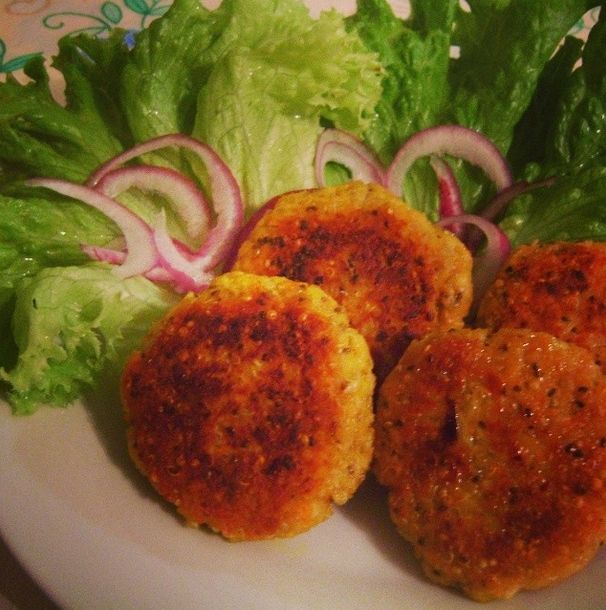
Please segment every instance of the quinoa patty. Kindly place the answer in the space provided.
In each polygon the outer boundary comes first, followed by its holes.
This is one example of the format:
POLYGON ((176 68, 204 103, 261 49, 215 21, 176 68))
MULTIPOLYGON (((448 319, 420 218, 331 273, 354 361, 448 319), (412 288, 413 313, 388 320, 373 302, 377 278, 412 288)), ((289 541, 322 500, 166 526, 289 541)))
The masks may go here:
POLYGON ((396 363, 412 339, 420 337, 430 330, 461 327, 470 305, 472 294, 470 253, 454 235, 432 224, 424 215, 408 206, 381 186, 354 181, 337 187, 292 192, 280 196, 273 208, 264 215, 240 247, 234 269, 265 275, 279 275, 319 285, 344 306, 354 327, 364 336, 370 348, 378 381, 382 380, 396 363))
POLYGON ((515 250, 482 300, 478 313, 477 325, 492 328, 510 327, 527 328, 547 332, 565 340, 585 347, 594 353, 596 360, 606 373, 606 242, 567 242, 525 245, 515 250))
POLYGON ((350 327, 342 308, 319 288, 283 278, 259 277, 234 271, 217 278, 204 293, 185 297, 154 330, 142 351, 133 355, 123 373, 122 390, 131 456, 159 493, 192 524, 206 524, 233 540, 281 537, 297 534, 328 518, 333 503, 344 504, 364 479, 372 455, 372 399, 374 384, 370 354, 362 337, 350 327))
POLYGON ((411 346, 380 388, 376 416, 375 470, 380 481, 389 488, 390 513, 400 533, 411 542, 430 579, 459 588, 478 601, 510 597, 521 589, 534 589, 552 584, 585 567, 606 537, 606 379, 588 351, 548 335, 520 329, 503 329, 493 334, 480 328, 431 334, 411 346))

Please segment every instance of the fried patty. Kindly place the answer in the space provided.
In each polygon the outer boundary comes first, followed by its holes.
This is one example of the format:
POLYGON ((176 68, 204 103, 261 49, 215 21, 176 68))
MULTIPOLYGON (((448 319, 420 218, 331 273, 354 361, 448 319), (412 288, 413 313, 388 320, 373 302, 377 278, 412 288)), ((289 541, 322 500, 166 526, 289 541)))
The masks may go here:
POLYGON ((378 381, 382 380, 396 363, 412 339, 420 337, 432 329, 461 327, 472 298, 471 258, 467 250, 455 236, 432 224, 422 213, 413 210, 381 186, 351 182, 337 187, 292 192, 280 196, 273 208, 264 215, 240 247, 234 269, 265 275, 278 275, 319 285, 346 309, 353 327, 359 330, 369 344, 378 381))
POLYGON ((593 352, 597 361, 606 373, 606 243, 590 242, 561 242, 549 244, 535 244, 522 246, 514 252, 482 300, 478 313, 478 325, 491 328, 512 327, 527 328, 547 332, 567 341, 583 346, 593 352))
POLYGON ((478 601, 509 597, 521 589, 534 589, 555 583, 585 566, 606 538, 606 379, 588 351, 547 334, 520 329, 503 329, 494 333, 481 329, 466 329, 431 334, 412 344, 380 389, 376 415, 376 447, 374 468, 380 482, 388 487, 391 516, 400 533, 411 543, 431 580, 458 588, 478 601))
POLYGON ((143 350, 133 355, 123 373, 122 394, 128 427, 129 450, 136 464, 162 496, 174 505, 190 524, 207 524, 229 539, 240 540, 293 536, 324 520, 331 512, 333 503, 344 504, 363 480, 371 459, 373 439, 372 398, 374 387, 371 356, 361 335, 351 328, 343 309, 319 288, 283 278, 259 277, 234 271, 218 278, 199 296, 188 295, 154 330, 143 350))

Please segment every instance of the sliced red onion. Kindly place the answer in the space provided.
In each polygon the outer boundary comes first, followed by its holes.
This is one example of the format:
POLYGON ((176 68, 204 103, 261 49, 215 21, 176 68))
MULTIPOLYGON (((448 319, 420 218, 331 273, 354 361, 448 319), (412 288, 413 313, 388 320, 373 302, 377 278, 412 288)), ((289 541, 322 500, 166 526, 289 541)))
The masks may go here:
POLYGON ((444 217, 462 214, 464 213, 459 186, 453 172, 448 163, 433 154, 430 158, 430 163, 436 175, 438 182, 440 193, 440 200, 439 213, 440 217, 444 217))
MULTIPOLYGON (((439 157, 431 154, 430 163, 438 181, 439 193, 439 217, 443 218, 464 213, 460 190, 453 172, 448 163, 439 157)), ((448 229, 460 237, 464 231, 462 225, 451 224, 448 229)))
POLYGON ((115 265, 122 265, 127 256, 125 251, 86 244, 81 244, 81 250, 91 258, 97 261, 109 263, 115 265))
POLYGON ((161 209, 153 234, 153 240, 158 256, 161 267, 167 270, 176 286, 185 291, 190 290, 197 291, 208 286, 213 276, 200 261, 199 257, 188 257, 178 246, 168 233, 165 211, 161 209))
POLYGON ((130 167, 124 167, 112 170, 103 175, 96 184, 95 189, 111 198, 115 198, 128 189, 135 187, 148 192, 156 192, 169 199, 175 211, 184 222, 186 233, 191 240, 198 241, 207 233, 211 222, 210 207, 202 192, 189 178, 174 170, 157 166, 141 165, 130 167))
POLYGON ((207 270, 215 267, 229 249, 231 241, 235 236, 241 225, 244 212, 239 187, 231 171, 218 155, 206 144, 182 134, 169 134, 152 139, 137 145, 109 160, 91 175, 87 184, 94 187, 109 172, 129 161, 142 155, 167 147, 178 147, 187 149, 197 155, 205 164, 210 182, 211 199, 217 216, 217 221, 201 248, 196 253, 197 265, 207 270))
MULTIPOLYGON (((90 245, 82 245, 81 250, 88 255, 91 259, 102 262, 106 262, 115 265, 121 265, 124 261, 126 257, 126 252, 119 250, 90 245)), ((155 282, 163 282, 174 283, 172 275, 164 268, 156 266, 142 274, 148 279, 155 282)))
MULTIPOLYGON (((525 193, 535 189, 552 185, 554 181, 553 177, 552 178, 530 183, 523 181, 517 182, 497 193, 493 199, 481 210, 480 215, 487 220, 494 222, 504 211, 513 199, 525 193)), ((470 251, 475 252, 482 242, 482 232, 475 227, 469 226, 465 232, 460 236, 470 251)))
POLYGON ((325 177, 325 168, 328 163, 334 162, 344 166, 350 171, 352 179, 370 183, 384 184, 384 172, 379 162, 363 143, 349 133, 336 129, 326 129, 319 137, 316 150, 315 161, 315 172, 317 184, 322 187, 326 186, 325 177))
POLYGON ((486 238, 486 245, 479 255, 474 256, 473 271, 473 277, 474 295, 472 307, 474 313, 479 302, 487 289, 493 282, 499 270, 511 252, 511 245, 505 233, 494 223, 479 216, 470 214, 463 214, 442 219, 437 224, 442 227, 446 227, 452 224, 465 225, 473 225, 482 231, 486 238))
POLYGON ((57 179, 36 178, 26 182, 31 186, 43 187, 54 191, 65 196, 76 199, 99 210, 118 225, 124 237, 126 244, 127 254, 123 263, 116 267, 116 273, 123 278, 145 273, 154 267, 157 262, 157 254, 152 237, 151 227, 137 215, 121 204, 106 196, 88 187, 57 179))
POLYGON ((442 125, 422 130, 411 136, 400 149, 386 172, 386 187, 399 197, 404 198, 403 184, 408 171, 417 159, 433 154, 438 155, 447 154, 464 160, 481 168, 494 183, 498 191, 508 187, 512 183, 511 171, 504 157, 492 142, 476 131, 462 126, 454 125, 442 125))

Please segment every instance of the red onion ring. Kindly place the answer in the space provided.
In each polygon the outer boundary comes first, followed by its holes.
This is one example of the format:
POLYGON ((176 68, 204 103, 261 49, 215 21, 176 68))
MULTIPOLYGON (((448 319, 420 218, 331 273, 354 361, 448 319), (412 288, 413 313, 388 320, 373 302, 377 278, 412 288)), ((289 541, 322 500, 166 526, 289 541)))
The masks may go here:
POLYGON ((116 273, 123 278, 146 273, 152 269, 157 263, 157 254, 152 237, 151 227, 137 215, 121 204, 93 189, 88 187, 57 179, 36 178, 25 182, 30 186, 47 188, 65 196, 76 199, 99 210, 116 223, 123 235, 126 243, 127 253, 123 262, 115 268, 116 273))
MULTIPOLYGON (((126 252, 113 249, 90 245, 82 245, 80 249, 92 259, 102 262, 106 262, 115 265, 121 265, 124 261, 126 257, 126 252)), ((167 270, 159 266, 156 266, 142 274, 148 279, 155 282, 165 282, 170 283, 174 280, 167 270)))
POLYGON ((350 171, 352 179, 370 183, 384 184, 384 172, 379 162, 362 142, 349 133, 336 129, 326 129, 320 136, 317 144, 314 165, 317 184, 322 187, 327 186, 325 179, 325 168, 328 163, 333 162, 343 165, 350 171))
POLYGON ((106 262, 115 265, 122 265, 126 257, 126 253, 125 251, 86 244, 81 244, 80 249, 92 259, 102 262, 106 262))
POLYGON ((243 221, 244 211, 239 187, 231 171, 218 155, 206 144, 182 134, 169 134, 152 139, 137 145, 111 159, 98 168, 89 178, 87 184, 94 187, 106 174, 127 162, 144 154, 168 147, 178 147, 187 149, 197 155, 204 162, 209 175, 211 198, 217 217, 215 226, 211 229, 205 242, 195 254, 197 263, 200 269, 209 270, 217 265, 230 247, 230 242, 235 236, 243 221))
MULTIPOLYGON (((443 218, 464 213, 464 209, 462 203, 461 193, 457 182, 453 172, 448 163, 439 157, 431 154, 430 163, 438 181, 439 193, 439 217, 443 218)), ((453 224, 449 226, 449 230, 460 237, 463 231, 463 227, 459 225, 453 224)))
POLYGON ((169 168, 145 165, 118 168, 105 173, 97 182, 95 189, 111 198, 115 198, 125 191, 133 187, 150 192, 156 192, 169 199, 177 214, 184 222, 188 237, 192 240, 199 241, 207 234, 211 220, 209 205, 200 189, 188 178, 182 174, 169 168))
POLYGON ((175 283, 181 290, 200 290, 208 286, 213 277, 200 262, 199 258, 186 256, 178 247, 174 240, 169 235, 166 224, 166 216, 165 211, 161 210, 152 234, 153 241, 156 249, 161 267, 167 270, 175 283))
POLYGON ((511 245, 505 233, 496 225, 490 221, 480 216, 469 214, 455 215, 440 220, 437 224, 442 227, 446 227, 452 224, 475 226, 484 233, 487 243, 482 252, 474 257, 472 276, 474 291, 474 296, 471 311, 474 313, 482 297, 495 278, 499 270, 511 252, 511 245))
POLYGON ((402 146, 394 158, 386 173, 386 187, 399 197, 404 198, 403 187, 404 180, 410 168, 417 159, 433 154, 440 155, 447 154, 464 160, 481 168, 495 184, 498 191, 508 187, 512 181, 511 172, 506 160, 493 143, 475 130, 457 125, 442 125, 421 130, 410 137, 402 146))
MULTIPOLYGON (((525 193, 535 189, 549 186, 554 183, 554 179, 550 178, 543 180, 530 183, 523 181, 517 182, 499 192, 495 196, 484 208, 479 214, 484 218, 493 222, 501 215, 513 199, 525 193)), ((464 242, 470 251, 475 252, 481 244, 482 238, 482 232, 474 227, 469 226, 461 238, 464 242)))
POLYGON ((460 190, 453 172, 449 165, 444 160, 432 154, 430 158, 430 163, 438 181, 440 193, 440 202, 439 213, 440 217, 444 217, 462 214, 464 213, 460 190))

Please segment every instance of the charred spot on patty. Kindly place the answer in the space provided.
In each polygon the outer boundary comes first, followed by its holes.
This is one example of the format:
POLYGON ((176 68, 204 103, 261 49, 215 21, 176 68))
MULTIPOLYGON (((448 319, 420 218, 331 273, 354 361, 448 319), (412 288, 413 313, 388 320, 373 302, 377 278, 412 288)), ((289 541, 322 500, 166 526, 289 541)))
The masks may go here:
POLYGON ((369 352, 364 340, 352 329, 340 307, 318 288, 282 278, 263 278, 236 272, 219 277, 204 294, 186 297, 154 331, 143 350, 132 357, 123 375, 122 392, 129 429, 129 447, 135 462, 164 498, 176 505, 190 523, 207 524, 233 540, 294 535, 327 517, 333 501, 343 503, 364 478, 372 450, 372 395, 374 383, 369 352))
POLYGON ((471 296, 471 257, 463 245, 451 234, 431 224, 425 217, 379 186, 353 182, 337 187, 288 193, 280 197, 254 228, 240 248, 234 269, 268 275, 277 275, 320 285, 345 308, 354 327, 360 331, 369 344, 378 380, 382 380, 395 364, 410 342, 434 328, 461 327, 469 307, 471 296))

